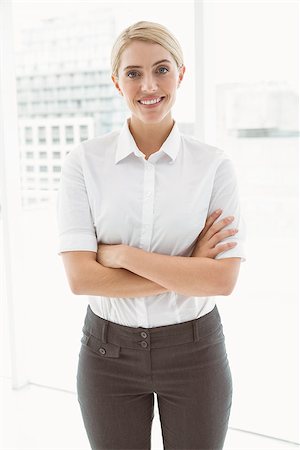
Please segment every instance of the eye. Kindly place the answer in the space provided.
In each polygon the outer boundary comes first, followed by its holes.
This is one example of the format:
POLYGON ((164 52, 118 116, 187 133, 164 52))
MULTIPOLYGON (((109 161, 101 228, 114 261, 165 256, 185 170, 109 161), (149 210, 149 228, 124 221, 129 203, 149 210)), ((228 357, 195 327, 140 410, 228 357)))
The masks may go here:
MULTIPOLYGON (((131 71, 127 73, 127 77, 131 78, 135 78, 135 75, 134 77, 128 76, 131 74, 139 73, 136 71, 131 71)), ((165 67, 163 66, 161 67, 159 67, 158 70, 163 69, 167 70, 165 71, 167 72, 161 72, 159 73, 164 74, 170 71, 165 67)))
MULTIPOLYGON (((127 77, 128 76, 133 73, 133 74, 138 72, 134 71, 131 71, 127 73, 127 77)), ((131 78, 133 77, 128 77, 131 78)))
MULTIPOLYGON (((165 67, 161 67, 158 69, 166 69, 167 72, 170 71, 165 67)), ((166 73, 166 72, 162 72, 165 73, 166 73)))

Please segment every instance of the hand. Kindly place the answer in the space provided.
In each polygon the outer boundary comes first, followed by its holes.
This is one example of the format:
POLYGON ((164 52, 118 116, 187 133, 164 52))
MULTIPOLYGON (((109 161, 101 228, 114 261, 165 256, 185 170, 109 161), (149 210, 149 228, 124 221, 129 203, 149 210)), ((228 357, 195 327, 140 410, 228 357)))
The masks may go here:
POLYGON ((221 215, 222 211, 218 213, 215 212, 207 218, 205 226, 199 235, 196 242, 195 246, 191 255, 193 257, 203 257, 214 258, 217 254, 229 249, 235 246, 237 244, 234 242, 227 242, 223 244, 216 246, 216 244, 226 237, 233 235, 237 232, 235 229, 227 229, 223 231, 219 231, 233 221, 227 221, 227 217, 216 223, 215 224, 215 220, 221 215))
POLYGON ((119 258, 124 246, 123 244, 101 244, 101 243, 98 245, 97 256, 96 260, 102 265, 106 267, 113 268, 122 268, 122 267, 119 262, 119 258))

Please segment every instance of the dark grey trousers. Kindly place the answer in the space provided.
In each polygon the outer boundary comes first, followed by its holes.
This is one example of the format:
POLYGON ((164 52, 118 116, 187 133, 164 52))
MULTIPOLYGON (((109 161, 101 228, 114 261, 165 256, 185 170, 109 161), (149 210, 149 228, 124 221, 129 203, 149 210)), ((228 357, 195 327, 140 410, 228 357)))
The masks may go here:
POLYGON ((184 450, 222 450, 227 431, 232 399, 232 379, 225 346, 223 328, 217 306, 209 313, 197 319, 177 324, 152 328, 130 327, 111 322, 97 316, 88 305, 83 327, 77 374, 77 393, 83 421, 92 450, 149 450, 151 446, 151 432, 154 410, 154 393, 156 393, 164 447, 165 450, 177 449, 184 450))

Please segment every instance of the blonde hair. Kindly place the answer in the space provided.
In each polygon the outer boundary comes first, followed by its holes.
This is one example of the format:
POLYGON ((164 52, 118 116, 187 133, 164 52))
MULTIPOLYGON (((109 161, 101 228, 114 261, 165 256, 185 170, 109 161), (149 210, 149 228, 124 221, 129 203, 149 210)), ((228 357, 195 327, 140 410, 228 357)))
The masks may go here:
POLYGON ((179 69, 184 64, 183 59, 183 52, 179 42, 173 34, 164 26, 158 23, 146 21, 139 21, 123 30, 117 38, 111 50, 111 67, 112 73, 118 80, 118 72, 122 53, 129 44, 134 40, 146 41, 159 44, 171 53, 179 69))

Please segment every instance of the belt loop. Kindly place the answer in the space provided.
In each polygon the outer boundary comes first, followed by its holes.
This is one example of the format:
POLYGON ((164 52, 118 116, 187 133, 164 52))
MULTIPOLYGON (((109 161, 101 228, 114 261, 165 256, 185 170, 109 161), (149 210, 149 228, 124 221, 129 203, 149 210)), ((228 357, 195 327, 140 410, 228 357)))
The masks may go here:
POLYGON ((198 328, 197 323, 197 319, 196 319, 194 320, 193 321, 193 328, 194 342, 198 342, 199 340, 198 328))
POLYGON ((107 335, 108 323, 107 321, 103 321, 102 334, 102 341, 103 343, 107 343, 107 335))

